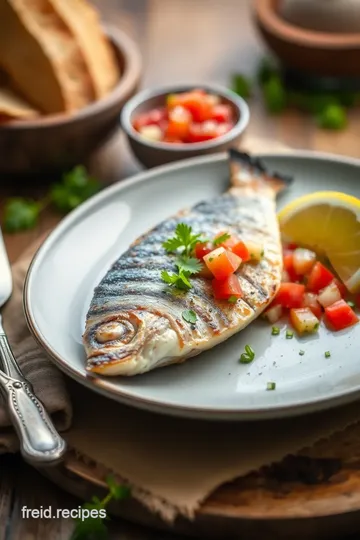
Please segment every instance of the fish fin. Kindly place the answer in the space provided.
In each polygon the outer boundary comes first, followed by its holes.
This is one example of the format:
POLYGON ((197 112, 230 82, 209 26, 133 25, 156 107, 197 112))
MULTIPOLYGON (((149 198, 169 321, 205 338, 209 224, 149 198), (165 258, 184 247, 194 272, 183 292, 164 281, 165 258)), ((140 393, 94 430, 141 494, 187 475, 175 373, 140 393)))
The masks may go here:
POLYGON ((251 156, 247 153, 239 151, 235 149, 230 149, 229 152, 230 163, 231 183, 233 187, 249 186, 249 184, 257 185, 263 182, 271 186, 276 194, 280 193, 289 187, 293 181, 292 177, 269 171, 261 161, 261 160, 255 157, 251 156))

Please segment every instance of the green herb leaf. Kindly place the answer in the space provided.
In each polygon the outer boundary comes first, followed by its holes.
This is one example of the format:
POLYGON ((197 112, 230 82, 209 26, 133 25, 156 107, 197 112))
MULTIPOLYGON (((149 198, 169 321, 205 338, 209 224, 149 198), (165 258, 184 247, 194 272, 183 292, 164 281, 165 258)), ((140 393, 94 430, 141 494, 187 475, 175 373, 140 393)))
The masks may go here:
POLYGON ((251 97, 252 93, 252 84, 249 78, 241 74, 234 74, 232 77, 231 88, 232 86, 233 91, 243 98, 246 99, 251 97))
POLYGON ((22 198, 11 198, 6 201, 4 209, 4 220, 3 225, 5 232, 13 233, 34 228, 37 224, 41 208, 41 204, 35 201, 22 198))
POLYGON ((346 109, 340 105, 335 104, 331 104, 326 107, 323 110, 317 117, 317 122, 318 126, 324 129, 335 130, 341 130, 345 128, 347 124, 347 116, 346 109))
POLYGON ((89 176, 85 166, 79 165, 64 175, 62 181, 52 186, 50 193, 50 198, 55 207, 62 213, 67 213, 72 210, 97 193, 100 189, 100 182, 89 176))
POLYGON ((256 77, 258 82, 261 86, 275 76, 279 77, 279 69, 271 59, 267 58, 263 58, 260 63, 258 68, 256 77))
POLYGON ((193 234, 192 229, 190 226, 184 223, 179 223, 175 230, 175 236, 169 239, 163 243, 163 246, 167 252, 173 252, 182 247, 182 254, 190 256, 196 243, 205 241, 201 239, 201 234, 193 234))
POLYGON ((263 86, 263 96, 267 110, 273 114, 278 114, 284 111, 287 105, 287 100, 286 91, 282 81, 280 77, 276 76, 272 76, 263 86))
POLYGON ((286 332, 286 339, 292 339, 294 335, 294 333, 292 331, 288 330, 286 332))
POLYGON ((228 302, 234 304, 237 302, 238 298, 238 297, 233 295, 228 298, 228 302))
POLYGON ((191 324, 195 324, 197 319, 197 317, 196 313, 192 310, 184 310, 182 313, 182 318, 187 322, 191 324))
POLYGON ((192 288, 192 286, 188 279, 191 273, 181 270, 177 274, 175 273, 170 274, 166 271, 161 271, 161 277, 163 281, 167 283, 171 286, 174 286, 179 289, 184 289, 184 290, 192 288))
POLYGON ((241 354, 240 359, 240 363, 249 363, 253 361, 255 357, 255 353, 253 349, 252 349, 250 345, 246 345, 245 348, 245 352, 241 354))
POLYGON ((349 300, 348 302, 347 300, 347 304, 350 306, 348 307, 354 308, 356 307, 354 302, 349 300))
POLYGON ((326 351, 325 354, 325 358, 329 358, 331 355, 330 351, 326 351))
POLYGON ((199 260, 199 259, 191 257, 185 256, 182 256, 178 257, 175 263, 179 270, 181 269, 186 272, 188 272, 191 274, 195 274, 201 271, 203 267, 203 266, 199 260))
POLYGON ((231 238, 231 235, 229 233, 225 232, 225 233, 219 236, 213 241, 213 245, 216 246, 217 246, 224 242, 230 238, 231 238))
POLYGON ((131 491, 129 487, 121 484, 118 484, 112 476, 108 476, 106 479, 106 482, 109 488, 110 493, 113 499, 118 500, 122 500, 127 499, 131 496, 131 491))
POLYGON ((276 383, 274 382, 268 382, 267 385, 267 390, 270 391, 271 391, 276 389, 276 383))
POLYGON ((280 333, 280 328, 276 326, 274 326, 273 325, 271 334, 274 335, 279 335, 280 333))
POLYGON ((300 356, 302 356, 306 353, 305 352, 304 350, 300 350, 299 353, 300 356))

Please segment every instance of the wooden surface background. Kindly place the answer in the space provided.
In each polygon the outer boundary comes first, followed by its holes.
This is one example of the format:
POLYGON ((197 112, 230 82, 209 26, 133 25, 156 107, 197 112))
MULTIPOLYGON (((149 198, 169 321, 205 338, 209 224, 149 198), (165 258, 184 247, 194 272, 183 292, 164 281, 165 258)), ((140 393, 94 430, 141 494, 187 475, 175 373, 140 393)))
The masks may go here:
MULTIPOLYGON (((123 29, 138 43, 143 55, 144 72, 142 86, 149 87, 165 84, 190 82, 198 83, 211 82, 228 85, 232 73, 240 72, 252 77, 265 50, 254 27, 251 14, 251 0, 95 0, 105 20, 123 29)), ((20 461, 17 456, 5 456, 0 459, 0 540, 69 540, 73 525, 70 519, 45 520, 25 520, 21 518, 21 507, 38 508, 42 505, 63 508, 78 507, 78 501, 62 492, 20 461)), ((294 110, 288 111, 280 117, 269 117, 257 94, 250 100, 251 118, 248 134, 276 140, 294 148, 331 152, 360 158, 360 109, 352 112, 348 128, 341 132, 328 132, 317 129, 312 119, 294 110)), ((93 170, 107 182, 116 181, 138 171, 138 166, 132 158, 120 132, 93 160, 93 170)), ((32 240, 55 224, 60 218, 51 212, 44 214, 38 229, 5 238, 11 261, 15 261, 32 240)), ((121 523, 112 523, 111 528, 111 540, 168 540, 169 536, 121 523)), ((33 196, 41 194, 41 188, 33 185, 0 185, 0 208, 6 196, 26 193, 33 196)))

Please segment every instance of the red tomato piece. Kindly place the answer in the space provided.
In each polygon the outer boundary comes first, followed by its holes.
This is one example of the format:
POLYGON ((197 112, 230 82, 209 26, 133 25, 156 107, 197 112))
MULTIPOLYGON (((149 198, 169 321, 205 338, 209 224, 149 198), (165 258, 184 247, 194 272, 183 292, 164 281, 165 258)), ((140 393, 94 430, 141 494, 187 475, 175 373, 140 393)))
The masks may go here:
POLYGON ((206 243, 197 243, 195 246, 195 254, 196 258, 201 259, 203 259, 204 256, 210 253, 213 249, 213 248, 210 244, 206 243))
POLYGON ((231 106, 226 104, 218 104, 213 107, 212 114, 211 118, 217 122, 220 123, 230 123, 232 120, 233 115, 231 106))
POLYGON ((293 243, 289 243, 289 245, 288 243, 286 247, 288 250, 292 250, 292 251, 298 248, 297 244, 293 243))
POLYGON ((195 143, 202 142, 216 138, 218 136, 217 125, 214 121, 208 121, 203 123, 193 123, 190 125, 188 137, 189 142, 195 143))
POLYGON ((298 308, 302 307, 304 298, 305 290, 305 286, 301 284, 291 283, 281 283, 279 290, 274 300, 274 304, 279 304, 286 308, 298 308))
POLYGON ((295 272, 294 265, 294 256, 293 251, 286 251, 283 256, 283 265, 289 277, 291 282, 296 282, 300 280, 300 276, 295 272))
POLYGON ((211 252, 207 255, 203 259, 206 265, 212 273, 216 279, 221 280, 226 279, 230 275, 234 273, 239 267, 241 263, 241 259, 236 255, 222 247, 219 247, 211 252))
POLYGON ((219 300, 226 300, 233 296, 233 297, 240 298, 244 295, 243 294, 239 281, 239 280, 234 273, 223 280, 213 279, 212 282, 214 297, 219 300))
POLYGON ((350 306, 342 299, 341 299, 325 309, 326 318, 331 327, 336 331, 338 331, 357 324, 359 320, 357 316, 350 306))
POLYGON ((170 95, 167 99, 167 107, 172 108, 178 106, 183 106, 191 113, 192 117, 195 122, 202 122, 211 119, 213 107, 212 102, 204 91, 192 90, 194 91, 170 95))
POLYGON ((334 280, 334 276, 321 262, 316 262, 311 271, 308 278, 307 285, 307 289, 312 292, 316 293, 323 289, 328 285, 334 280))
POLYGON ((150 125, 159 125, 160 127, 164 125, 164 122, 167 118, 167 109, 165 107, 157 108, 140 114, 134 119, 133 126, 138 132, 142 127, 150 125))
POLYGON ((317 295, 314 293, 309 292, 305 292, 302 307, 306 307, 310 309, 317 318, 320 319, 322 314, 322 309, 317 299, 317 295))
POLYGON ((243 262, 246 262, 250 260, 250 254, 248 249, 244 243, 245 242, 239 241, 236 244, 231 247, 232 252, 234 253, 241 258, 243 262))
POLYGON ((192 120, 191 114, 185 108, 181 106, 177 106, 169 112, 169 119, 167 127, 165 133, 165 137, 170 138, 174 138, 179 139, 184 142, 187 138, 192 120))

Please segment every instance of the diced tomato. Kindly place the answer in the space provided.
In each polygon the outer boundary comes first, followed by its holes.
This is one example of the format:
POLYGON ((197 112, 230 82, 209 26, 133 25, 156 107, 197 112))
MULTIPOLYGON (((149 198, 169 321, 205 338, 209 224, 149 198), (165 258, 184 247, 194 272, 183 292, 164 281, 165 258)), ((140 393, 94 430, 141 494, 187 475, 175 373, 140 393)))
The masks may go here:
POLYGON ((163 142, 171 143, 182 144, 186 144, 182 140, 176 137, 170 137, 165 135, 163 139, 163 142))
POLYGON ((331 283, 334 279, 334 275, 320 262, 316 262, 311 271, 307 283, 307 287, 309 291, 317 293, 331 283))
MULTIPOLYGON (((231 234, 230 238, 219 244, 217 244, 217 247, 225 247, 223 248, 228 249, 232 250, 233 246, 237 243, 237 239, 233 236, 231 234)), ((224 231, 216 235, 215 239, 216 241, 219 237, 224 235, 228 231, 224 231)))
POLYGON ((291 283, 281 283, 279 290, 274 300, 273 304, 279 304, 285 308, 300 308, 303 304, 304 297, 305 291, 305 286, 301 284, 291 283))
POLYGON ((322 309, 317 299, 317 295, 314 293, 309 292, 305 292, 304 296, 303 301, 302 307, 308 307, 314 314, 318 319, 320 319, 322 314, 322 309))
POLYGON ((225 300, 231 297, 241 298, 243 295, 239 281, 238 277, 234 274, 232 274, 223 280, 213 279, 212 282, 214 297, 219 300, 225 300))
POLYGON ((201 259, 203 259, 204 256, 210 253, 214 249, 213 246, 209 243, 197 243, 195 246, 194 251, 195 249, 195 254, 196 258, 201 259))
POLYGON ((232 252, 234 253, 241 258, 243 262, 246 262, 250 260, 250 256, 249 251, 246 245, 242 241, 238 241, 236 244, 231 247, 232 252))
POLYGON ((230 123, 232 119, 232 109, 230 105, 223 104, 219 104, 214 106, 212 110, 212 114, 211 118, 217 122, 222 123, 230 123))
POLYGON ((146 112, 140 114, 134 119, 133 124, 134 128, 138 131, 144 126, 155 125, 160 125, 163 121, 167 119, 167 109, 164 107, 160 108, 156 108, 146 112))
POLYGON ((177 138, 181 140, 181 141, 185 141, 187 138, 192 120, 191 114, 185 108, 181 106, 177 106, 169 112, 169 121, 164 135, 168 138, 177 138))
POLYGON ((239 267, 241 263, 241 260, 238 256, 222 247, 221 247, 214 250, 210 253, 205 256, 203 260, 216 279, 221 280, 226 279, 230 275, 234 273, 239 267))
POLYGON ((283 265, 289 277, 291 282, 296 282, 300 280, 300 276, 296 273, 294 267, 293 252, 287 251, 286 251, 283 256, 283 265))
POLYGON ((342 298, 344 298, 347 296, 348 292, 346 287, 339 279, 335 278, 334 281, 338 288, 340 292, 342 298))
POLYGON ((167 103, 168 107, 172 108, 180 105, 184 107, 191 113, 192 117, 195 122, 203 122, 207 120, 211 119, 212 115, 213 107, 211 100, 207 99, 207 94, 201 91, 195 90, 194 91, 177 94, 175 94, 168 96, 167 103))
POLYGON ((293 266, 295 273, 299 275, 303 275, 309 273, 316 261, 316 253, 307 249, 300 248, 296 248, 293 252, 293 266))
POLYGON ((210 120, 203 123, 192 123, 189 128, 188 141, 194 143, 202 142, 213 139, 219 136, 218 133, 218 126, 215 121, 210 120))
POLYGON ((342 299, 341 299, 325 309, 326 318, 331 327, 336 331, 338 331, 357 324, 359 320, 357 316, 350 306, 342 299))
POLYGON ((283 269, 281 279, 282 282, 289 282, 291 281, 290 277, 288 273, 285 269, 283 269))
POLYGON ((298 244, 292 243, 291 242, 286 245, 286 249, 290 250, 294 251, 293 250, 297 249, 298 246, 296 245, 298 244))
POLYGON ((318 330, 319 326, 319 321, 310 308, 304 307, 306 308, 298 308, 290 310, 290 320, 293 327, 299 334, 312 333, 318 330))
POLYGON ((268 319, 268 321, 272 324, 274 324, 281 318, 282 314, 282 306, 280 305, 271 305, 264 313, 264 317, 268 319))
POLYGON ((325 308, 333 304, 339 300, 341 299, 341 294, 339 289, 335 281, 333 281, 326 287, 319 292, 318 298, 318 302, 325 308))

